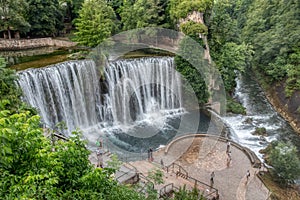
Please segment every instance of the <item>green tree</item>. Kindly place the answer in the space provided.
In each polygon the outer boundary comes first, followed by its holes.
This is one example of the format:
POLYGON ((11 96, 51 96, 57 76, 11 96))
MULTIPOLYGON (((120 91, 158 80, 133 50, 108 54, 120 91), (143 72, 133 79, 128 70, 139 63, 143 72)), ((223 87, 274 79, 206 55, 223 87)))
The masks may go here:
POLYGON ((211 20, 209 25, 208 34, 211 53, 212 57, 218 68, 222 76, 226 91, 231 94, 233 92, 236 85, 235 79, 238 72, 243 72, 246 66, 250 65, 251 58, 253 53, 252 46, 245 43, 246 42, 241 42, 240 35, 241 30, 238 27, 238 20, 237 16, 241 8, 241 1, 230 0, 228 1, 216 1, 212 10, 211 20))
POLYGON ((210 49, 212 53, 213 58, 214 60, 219 56, 214 56, 214 53, 217 53, 221 51, 220 49, 228 42, 233 42, 237 44, 241 43, 240 42, 240 31, 237 27, 237 18, 235 13, 236 13, 239 8, 238 3, 240 1, 233 0, 229 0, 227 1, 216 1, 213 6, 212 11, 211 17, 209 25, 209 31, 208 35, 209 39, 210 49))
MULTIPOLYGON (((204 105, 208 100, 209 95, 207 86, 204 80, 204 72, 200 73, 200 68, 205 69, 200 65, 204 64, 208 64, 203 61, 203 56, 201 57, 197 56, 199 55, 190 52, 194 52, 194 44, 190 44, 191 40, 191 39, 186 38, 181 41, 180 44, 179 54, 175 56, 175 60, 176 70, 178 70, 186 80, 189 84, 191 86, 186 86, 188 85, 184 84, 184 95, 187 96, 196 95, 197 98, 200 106, 204 105), (198 65, 199 66, 194 66, 190 63, 197 63, 198 65), (188 58, 190 60, 186 60, 182 57, 188 58), (179 56, 180 55, 183 55, 183 57, 179 56)), ((194 38, 198 43, 202 43, 203 41, 199 38, 198 37, 194 38)))
POLYGON ((1 18, 0 23, 0 30, 2 30, 7 31, 8 37, 10 40, 12 38, 11 33, 12 30, 19 31, 24 33, 28 31, 30 27, 30 25, 26 19, 25 15, 28 5, 27 1, 23 0, 1 0, 0 3, 0 14, 1 18))
POLYGON ((75 23, 77 31, 75 32, 76 38, 75 40, 79 42, 79 44, 85 45, 87 46, 94 47, 99 44, 105 39, 111 36, 117 29, 116 23, 117 23, 115 14, 112 8, 108 6, 106 2, 102 0, 87 0, 83 3, 82 8, 79 12, 79 17, 75 23))
POLYGON ((231 42, 227 42, 221 47, 219 52, 215 53, 215 58, 216 56, 215 62, 220 72, 227 92, 232 93, 236 85, 236 81, 235 80, 237 76, 237 72, 243 72, 250 61, 251 56, 252 48, 244 43, 243 43, 239 45, 235 43, 231 42))
POLYGON ((30 33, 31 36, 36 36, 40 37, 49 36, 54 36, 58 35, 58 31, 63 29, 64 28, 63 23, 63 12, 61 5, 60 5, 58 0, 49 0, 45 1, 39 0, 27 0, 29 5, 28 14, 28 22, 31 24, 30 33))
POLYGON ((15 71, 8 68, 5 68, 5 59, 0 57, 0 102, 6 101, 9 106, 9 108, 15 111, 17 110, 17 109, 21 104, 20 98, 21 94, 21 90, 18 87, 15 82, 17 79, 17 75, 16 77, 15 71))
POLYGON ((166 16, 165 10, 163 9, 165 5, 162 1, 158 0, 145 0, 129 1, 125 0, 122 7, 120 8, 121 12, 120 11, 121 20, 123 24, 123 30, 128 30, 137 28, 152 27, 167 27, 166 16))
POLYGON ((278 181, 285 184, 291 182, 292 182, 300 176, 300 161, 298 155, 299 155, 295 146, 289 143, 279 142, 275 142, 277 143, 272 143, 270 152, 269 153, 269 160, 270 164, 274 167, 273 170, 276 177, 278 177, 278 181))
MULTIPOLYGON (((247 3, 249 9, 245 14, 248 20, 243 20, 242 27, 242 37, 244 41, 252 45, 255 50, 252 66, 265 75, 267 79, 270 83, 274 83, 286 80, 286 83, 294 82, 294 77, 297 77, 299 72, 299 62, 296 62, 291 58, 297 55, 300 48, 300 38, 299 34, 300 28, 300 18, 299 20, 300 4, 297 0, 285 1, 277 0, 271 1, 255 0, 250 3, 247 3)), ((287 91, 287 96, 289 96, 296 90, 300 87, 292 87, 289 84, 289 88, 287 91)))
POLYGON ((82 140, 80 132, 76 131, 72 137, 67 141, 59 141, 54 144, 47 138, 44 137, 43 131, 40 127, 40 121, 39 116, 32 116, 29 111, 25 111, 19 110, 19 113, 12 114, 9 110, 4 110, 3 105, 0 114, 0 137, 1 141, 0 146, 1 149, 0 154, 0 196, 4 199, 79 199, 112 199, 110 200, 119 199, 144 199, 144 197, 125 186, 119 185, 111 176, 114 170, 108 168, 102 169, 95 169, 90 163, 88 159, 90 152, 86 148, 86 141, 82 140))
POLYGON ((136 27, 136 21, 134 12, 131 10, 133 10, 133 6, 135 2, 134 0, 124 0, 123 3, 124 4, 120 7, 118 12, 119 12, 121 19, 122 25, 122 29, 124 30, 128 30, 135 29, 136 27))
POLYGON ((170 0, 169 7, 170 5, 170 13, 171 19, 177 22, 178 22, 178 20, 186 17, 186 16, 194 11, 201 13, 207 13, 212 9, 213 5, 213 1, 211 0, 196 0, 192 1, 186 0, 170 0))
POLYGON ((59 0, 60 4, 63 7, 65 7, 65 17, 67 18, 66 21, 69 22, 70 22, 75 19, 79 16, 79 12, 81 8, 84 1, 85 0, 59 0))

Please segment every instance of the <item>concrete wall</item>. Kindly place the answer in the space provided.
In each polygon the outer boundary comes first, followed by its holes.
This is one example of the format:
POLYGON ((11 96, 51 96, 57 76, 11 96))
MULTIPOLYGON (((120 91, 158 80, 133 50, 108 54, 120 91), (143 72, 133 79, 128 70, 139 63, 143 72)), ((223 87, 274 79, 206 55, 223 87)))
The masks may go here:
POLYGON ((76 44, 76 43, 68 41, 59 40, 50 38, 39 38, 37 39, 14 39, 8 40, 0 39, 0 51, 3 50, 16 50, 29 49, 48 46, 69 47, 77 45, 76 44))

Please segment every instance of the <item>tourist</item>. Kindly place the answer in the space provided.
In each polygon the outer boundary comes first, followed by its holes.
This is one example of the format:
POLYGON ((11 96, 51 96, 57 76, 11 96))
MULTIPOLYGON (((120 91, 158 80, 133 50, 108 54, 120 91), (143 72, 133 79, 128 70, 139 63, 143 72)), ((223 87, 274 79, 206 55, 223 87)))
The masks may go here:
POLYGON ((231 151, 230 150, 227 154, 229 161, 229 163, 232 159, 231 151))
POLYGON ((248 169, 246 175, 247 181, 248 181, 250 177, 250 173, 248 169))
POLYGON ((99 147, 96 151, 97 159, 97 167, 99 167, 103 168, 103 162, 102 153, 100 148, 99 147))
POLYGON ((227 167, 229 167, 232 159, 231 155, 231 151, 230 150, 227 154, 227 167))
POLYGON ((164 169, 164 163, 162 158, 161 161, 160 161, 162 169, 164 169))
POLYGON ((227 148, 226 153, 228 153, 230 151, 231 143, 229 140, 227 143, 227 148))
POLYGON ((214 179, 215 175, 214 171, 213 171, 210 176, 210 183, 211 187, 212 187, 214 183, 214 179))
POLYGON ((153 159, 153 152, 152 148, 149 149, 150 156, 150 160, 152 163, 153 159))
POLYGON ((97 148, 96 153, 98 161, 100 157, 101 156, 101 152, 100 148, 97 148))

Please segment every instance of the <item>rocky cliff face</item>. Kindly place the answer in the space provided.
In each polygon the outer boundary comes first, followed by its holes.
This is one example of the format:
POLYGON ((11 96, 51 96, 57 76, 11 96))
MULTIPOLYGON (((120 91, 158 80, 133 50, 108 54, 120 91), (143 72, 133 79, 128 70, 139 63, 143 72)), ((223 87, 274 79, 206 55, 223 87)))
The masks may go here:
MULTIPOLYGON (((194 12, 189 13, 186 18, 178 20, 180 24, 185 23, 189 21, 192 21, 205 25, 203 17, 203 13, 196 11, 192 11, 194 12)), ((205 46, 204 57, 204 59, 207 59, 209 63, 211 63, 211 59, 209 45, 208 46, 207 36, 203 34, 199 33, 199 37, 202 38, 203 41, 205 46)))
POLYGON ((300 134, 300 91, 296 91, 291 97, 286 97, 285 92, 285 83, 283 82, 272 86, 266 93, 267 93, 267 97, 268 99, 277 111, 278 112, 287 120, 294 129, 294 130, 300 134))

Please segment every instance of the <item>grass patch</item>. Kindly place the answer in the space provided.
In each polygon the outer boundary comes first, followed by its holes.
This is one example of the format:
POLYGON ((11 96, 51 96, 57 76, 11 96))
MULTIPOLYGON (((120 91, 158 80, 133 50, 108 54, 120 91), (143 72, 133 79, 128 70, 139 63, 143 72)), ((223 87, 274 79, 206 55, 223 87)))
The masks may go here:
POLYGON ((278 183, 274 182, 272 176, 269 174, 271 173, 266 173, 260 177, 262 178, 262 179, 268 189, 272 192, 271 197, 272 200, 300 200, 300 195, 295 188, 290 187, 288 188, 282 188, 278 183))

